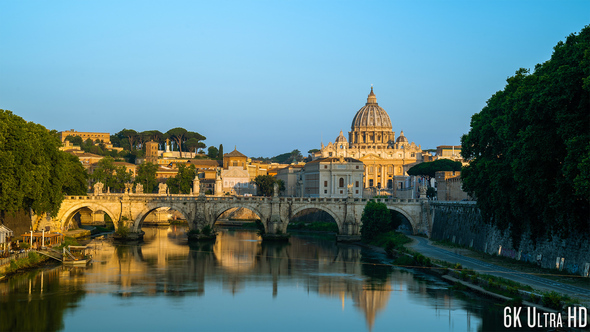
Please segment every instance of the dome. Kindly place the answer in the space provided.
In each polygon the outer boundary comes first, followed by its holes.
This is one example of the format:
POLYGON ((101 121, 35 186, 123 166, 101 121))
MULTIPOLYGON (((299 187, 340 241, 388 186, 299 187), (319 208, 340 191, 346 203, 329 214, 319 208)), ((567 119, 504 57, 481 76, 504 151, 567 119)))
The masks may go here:
POLYGON ((339 136, 336 138, 335 143, 335 144, 339 144, 342 143, 347 144, 348 142, 346 138, 343 134, 342 130, 341 129, 339 136))
POLYGON ((368 96, 366 105, 364 106, 358 111, 353 119, 351 127, 353 131, 355 130, 361 130, 368 127, 383 130, 391 130, 392 126, 390 118, 386 111, 377 104, 376 97, 373 91, 373 87, 371 87, 371 91, 368 96))
POLYGON ((400 136, 397 138, 396 143, 408 143, 408 139, 404 136, 403 129, 400 133, 400 136))

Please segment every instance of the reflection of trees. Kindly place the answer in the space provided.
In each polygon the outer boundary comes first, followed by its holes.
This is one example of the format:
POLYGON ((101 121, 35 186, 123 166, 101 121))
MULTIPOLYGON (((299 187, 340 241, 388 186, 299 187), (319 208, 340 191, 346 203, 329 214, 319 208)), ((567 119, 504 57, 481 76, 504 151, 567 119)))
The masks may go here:
POLYGON ((1 285, 0 292, 0 330, 5 331, 56 331, 64 328, 63 317, 68 308, 72 308, 86 295, 81 286, 62 284, 59 277, 62 268, 58 268, 48 271, 37 271, 33 273, 13 277, 1 285), (44 297, 44 293, 50 294, 44 297))

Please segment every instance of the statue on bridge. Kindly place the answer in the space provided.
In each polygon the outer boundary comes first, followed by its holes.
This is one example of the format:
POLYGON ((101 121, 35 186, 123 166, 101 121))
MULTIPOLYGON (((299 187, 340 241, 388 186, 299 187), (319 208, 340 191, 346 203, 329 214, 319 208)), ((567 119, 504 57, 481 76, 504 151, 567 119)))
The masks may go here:
POLYGON ((198 175, 199 174, 196 174, 194 179, 193 182, 192 195, 196 195, 198 196, 200 192, 200 181, 198 175))
POLYGON ((143 185, 139 183, 137 183, 135 187, 135 193, 138 194, 143 194, 143 185))
POLYGON ((347 197, 349 198, 353 198, 353 184, 351 183, 347 185, 347 197))
POLYGON ((275 182, 273 185, 273 197, 278 197, 279 195, 279 187, 277 183, 275 182))
POLYGON ((104 184, 100 182, 96 182, 94 185, 94 190, 93 194, 96 196, 98 195, 102 195, 103 191, 104 184))
POLYGON ((167 194, 168 188, 166 184, 164 183, 160 183, 158 187, 158 194, 161 195, 165 195, 167 194))
POLYGON ((125 190, 124 194, 128 195, 129 194, 131 193, 133 185, 132 183, 126 183, 124 184, 125 186, 125 190))

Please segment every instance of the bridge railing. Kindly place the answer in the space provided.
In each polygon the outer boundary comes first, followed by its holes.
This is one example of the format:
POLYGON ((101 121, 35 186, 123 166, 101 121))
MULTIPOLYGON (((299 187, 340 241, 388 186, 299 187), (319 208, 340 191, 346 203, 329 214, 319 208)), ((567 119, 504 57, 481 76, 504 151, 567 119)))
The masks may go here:
MULTIPOLYGON (((200 196, 180 194, 165 195, 155 194, 130 194, 129 196, 133 198, 148 198, 151 200, 174 201, 194 201, 200 199, 200 196)), ((271 202, 274 198, 259 196, 206 196, 206 201, 255 202, 271 202)), ((350 200, 347 198, 329 198, 307 197, 280 197, 279 202, 302 202, 325 203, 333 203, 331 202, 342 203, 350 200)), ((356 203, 365 203, 371 200, 387 204, 404 203, 419 203, 421 199, 393 198, 353 198, 352 201, 356 203)), ((121 197, 125 194, 119 194, 111 193, 107 194, 82 196, 65 196, 65 199, 72 200, 108 200, 121 197)), ((475 204, 475 202, 447 202, 454 204, 475 204)), ((436 202, 435 204, 444 203, 442 202, 436 202)))

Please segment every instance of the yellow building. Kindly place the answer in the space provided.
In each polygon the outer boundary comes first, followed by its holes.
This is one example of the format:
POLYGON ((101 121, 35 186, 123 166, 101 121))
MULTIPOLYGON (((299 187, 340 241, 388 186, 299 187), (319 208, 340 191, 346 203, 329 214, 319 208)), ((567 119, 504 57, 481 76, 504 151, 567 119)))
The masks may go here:
POLYGON ((408 184, 406 171, 412 166, 424 161, 421 146, 409 141, 402 130, 397 138, 392 128, 392 122, 386 111, 378 105, 372 86, 366 104, 357 112, 352 121, 351 128, 347 139, 341 131, 334 143, 330 142, 326 147, 322 142, 320 153, 316 154, 322 158, 337 157, 346 157, 361 160, 365 166, 364 171, 364 187, 374 190, 378 189, 383 194, 387 193, 394 195, 396 190, 404 188, 408 184))
POLYGON ((106 144, 110 144, 110 133, 87 132, 78 132, 73 129, 69 130, 71 131, 65 131, 59 132, 60 138, 63 143, 68 135, 81 137, 83 141, 90 139, 94 142, 97 140, 101 141, 106 144))

